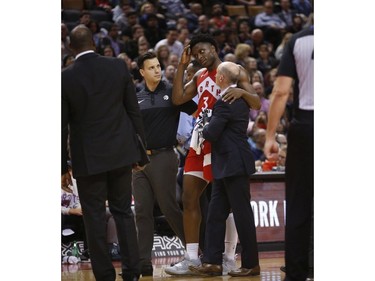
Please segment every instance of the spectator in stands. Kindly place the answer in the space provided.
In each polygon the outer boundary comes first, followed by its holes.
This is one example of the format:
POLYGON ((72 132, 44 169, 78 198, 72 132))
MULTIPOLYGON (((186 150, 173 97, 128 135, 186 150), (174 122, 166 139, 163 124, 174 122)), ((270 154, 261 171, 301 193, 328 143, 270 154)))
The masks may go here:
POLYGON ((245 20, 240 20, 238 24, 238 37, 240 42, 243 43, 251 44, 251 39, 252 39, 250 30, 251 30, 249 22, 247 19, 243 19, 245 20))
POLYGON ((300 13, 307 17, 309 16, 312 11, 312 6, 310 2, 310 0, 293 0, 292 2, 293 8, 298 12, 296 13, 300 13))
POLYGON ((266 134, 266 130, 263 128, 257 127, 257 121, 253 126, 253 132, 251 137, 251 140, 249 140, 251 150, 253 154, 255 162, 256 161, 260 161, 257 163, 257 167, 262 162, 265 160, 264 149, 266 134))
POLYGON ((218 55, 221 60, 224 60, 224 58, 227 54, 231 53, 232 55, 234 52, 234 48, 227 43, 226 40, 226 32, 223 30, 219 29, 215 29, 214 31, 213 29, 212 35, 216 42, 217 42, 218 48, 218 55))
MULTIPOLYGON (((233 53, 236 47, 240 42, 237 32, 237 28, 234 26, 232 27, 228 27, 224 29, 224 31, 226 35, 226 43, 233 49, 233 53)), ((232 23, 235 23, 235 21, 232 21, 232 23)))
POLYGON ((80 15, 79 20, 77 24, 77 25, 82 24, 83 24, 88 27, 88 25, 91 19, 91 15, 89 11, 87 10, 83 10, 80 15))
POLYGON ((138 48, 142 46, 146 46, 147 51, 148 50, 151 49, 150 43, 149 42, 145 36, 140 36, 138 39, 137 45, 138 43, 138 48))
POLYGON ((175 54, 169 54, 168 61, 168 63, 166 64, 175 66, 176 70, 177 69, 179 62, 179 57, 175 54))
POLYGON ((122 59, 124 60, 127 65, 128 68, 131 72, 132 66, 132 61, 129 57, 125 52, 121 53, 117 56, 117 58, 122 59))
POLYGON ((186 15, 181 15, 183 16, 179 16, 176 21, 176 27, 179 31, 183 28, 187 28, 188 30, 188 19, 184 16, 186 15))
POLYGON ((212 34, 213 29, 210 25, 208 17, 205 15, 200 15, 198 19, 198 28, 196 28, 193 32, 194 35, 201 34, 212 34))
POLYGON ((166 35, 166 30, 165 30, 159 26, 159 24, 158 17, 154 14, 148 14, 146 17, 146 26, 144 30, 144 34, 149 42, 150 43, 150 47, 154 48, 157 43, 162 40, 165 39, 166 35))
POLYGON ((272 68, 277 67, 278 63, 278 62, 272 55, 270 51, 268 46, 265 44, 261 44, 263 45, 260 45, 258 50, 259 52, 259 57, 257 60, 257 66, 258 70, 262 72, 263 76, 264 77, 267 73, 267 72, 271 70, 272 68))
POLYGON ((252 47, 249 45, 245 43, 241 43, 237 45, 234 53, 236 57, 236 63, 242 65, 244 68, 246 63, 244 59, 252 55, 252 47))
POLYGON ((261 102, 261 107, 259 110, 251 109, 249 115, 251 120, 255 120, 258 115, 260 111, 264 111, 267 115, 269 109, 269 105, 270 101, 269 100, 265 98, 264 92, 264 88, 262 84, 258 82, 254 82, 252 85, 259 97, 261 102))
POLYGON ((97 22, 93 20, 90 20, 89 24, 88 22, 88 26, 91 31, 93 35, 93 39, 96 47, 99 47, 101 39, 105 36, 101 31, 99 26, 97 22))
POLYGON ((168 49, 167 45, 160 45, 157 51, 156 52, 157 57, 160 63, 161 69, 164 70, 168 64, 169 54, 170 56, 169 47, 168 49))
MULTIPOLYGON (((264 34, 262 30, 258 28, 255 28, 251 33, 251 44, 253 48, 253 55, 256 59, 257 58, 259 57, 259 53, 258 50, 260 45, 265 44, 269 45, 269 43, 268 42, 264 40, 264 34)), ((273 47, 271 46, 270 46, 271 48, 273 47)))
POLYGON ((186 70, 184 84, 185 84, 191 81, 193 77, 198 70, 202 68, 202 67, 197 60, 191 60, 191 61, 187 67, 186 70))
POLYGON ((280 43, 282 35, 286 27, 286 25, 274 11, 274 6, 273 1, 269 0, 264 1, 264 10, 266 11, 260 13, 256 15, 254 23, 256 27, 261 28, 264 32, 265 40, 269 41, 273 46, 277 46, 280 43))
POLYGON ((133 61, 138 55, 138 41, 139 37, 144 36, 144 31, 143 27, 139 24, 135 24, 132 28, 132 37, 125 41, 124 44, 124 50, 133 61))
POLYGON ((64 68, 68 66, 73 63, 74 63, 75 59, 74 55, 70 54, 66 54, 68 55, 65 55, 63 59, 63 63, 62 68, 64 68))
POLYGON ((178 42, 179 40, 183 45, 183 46, 187 45, 190 41, 190 33, 188 28, 182 28, 177 30, 179 30, 178 42))
POLYGON ((156 44, 154 48, 154 49, 156 53, 160 45, 167 45, 171 54, 175 54, 179 57, 180 57, 182 53, 184 48, 183 44, 179 41, 177 40, 179 35, 177 28, 172 26, 173 27, 169 27, 166 36, 166 38, 161 40, 156 44))
POLYGON ((72 192, 70 193, 62 189, 61 192, 61 229, 62 233, 61 239, 62 243, 68 243, 74 240, 79 241, 83 241, 83 251, 81 257, 80 257, 82 261, 89 259, 89 255, 85 229, 84 224, 82 210, 79 198, 75 179, 72 177, 72 192))
POLYGON ((114 51, 115 56, 116 56, 122 52, 126 52, 125 46, 124 42, 120 39, 119 34, 120 29, 119 28, 118 24, 114 23, 112 23, 109 28, 108 35, 101 40, 100 46, 104 49, 104 46, 110 44, 112 47, 114 51))
POLYGON ((250 83, 259 82, 262 84, 264 84, 263 79, 263 74, 258 70, 257 66, 257 62, 255 58, 253 57, 248 57, 244 59, 245 63, 245 69, 248 71, 250 79, 250 83))
POLYGON ((292 27, 293 23, 293 17, 295 16, 296 12, 295 10, 291 9, 291 7, 290 0, 281 0, 280 3, 281 10, 278 14, 278 15, 282 21, 284 21, 286 25, 285 29, 288 31, 290 31, 292 27))
POLYGON ((115 22, 116 22, 117 17, 118 17, 124 13, 122 7, 124 4, 128 4, 128 0, 118 0, 116 4, 114 6, 111 11, 112 13, 112 21, 115 22))
POLYGON ((113 6, 112 8, 111 1, 109 0, 95 0, 95 7, 98 9, 103 10, 109 13, 112 13, 113 6))
POLYGON ((276 142, 279 144, 279 148, 282 145, 287 145, 287 137, 282 133, 278 133, 277 130, 276 128, 276 130, 277 134, 275 138, 276 142))
POLYGON ((174 65, 170 64, 171 65, 167 65, 167 66, 163 73, 163 81, 165 81, 172 85, 173 85, 173 81, 175 76, 176 69, 174 65))
POLYGON ((127 19, 127 15, 130 11, 134 11, 134 6, 133 8, 128 0, 119 0, 119 2, 112 10, 112 20, 118 24, 122 30, 123 27, 128 25, 127 19))
POLYGON ((227 27, 228 27, 231 20, 229 16, 227 16, 223 15, 223 8, 221 3, 214 3, 211 8, 211 13, 212 17, 210 18, 209 23, 211 26, 211 27, 215 29, 219 29, 223 30, 227 27))
POLYGON ((152 14, 156 14, 158 18, 159 22, 159 27, 164 29, 168 29, 167 28, 166 20, 164 15, 160 13, 158 13, 158 10, 153 3, 154 2, 149 1, 145 1, 140 7, 139 19, 139 23, 145 28, 146 28, 147 15, 152 14))
POLYGON ((191 13, 185 16, 188 20, 188 26, 190 33, 193 33, 198 27, 198 21, 199 17, 203 14, 203 8, 201 3, 197 2, 192 2, 194 3, 190 3, 190 7, 191 13))
POLYGON ((286 143, 284 144, 280 144, 279 147, 278 157, 277 164, 277 171, 285 171, 285 166, 287 151, 287 145, 286 143))
POLYGON ((290 39, 293 34, 289 32, 288 32, 284 34, 282 41, 277 47, 275 53, 275 58, 280 61, 284 48, 286 44, 290 39))
POLYGON ((185 1, 177 0, 160 0, 158 1, 162 8, 165 9, 165 14, 167 21, 173 20, 175 24, 178 17, 186 15, 190 13, 190 11, 185 5, 185 1))
POLYGON ((277 68, 273 68, 268 72, 267 73, 264 78, 264 85, 265 91, 264 89, 265 96, 268 100, 270 93, 271 93, 273 88, 274 82, 276 80, 277 68))
POLYGON ((295 14, 293 18, 293 24, 290 31, 293 33, 296 33, 302 30, 305 23, 305 21, 301 14, 295 14))
POLYGON ((262 84, 263 85, 264 85, 264 81, 263 76, 260 71, 259 71, 252 73, 252 75, 250 77, 250 81, 252 84, 256 82, 258 82, 262 84))
POLYGON ((70 42, 69 31, 65 23, 61 23, 61 61, 67 55, 73 54, 69 46, 70 42))
POLYGON ((114 50, 111 45, 108 45, 104 46, 104 48, 102 50, 101 49, 99 53, 104 56, 112 57, 116 57, 114 51, 114 50))
POLYGON ((136 62, 132 62, 134 61, 125 53, 121 53, 116 57, 122 59, 126 62, 126 63, 129 70, 134 83, 136 86, 136 90, 138 90, 137 85, 142 81, 142 77, 139 73, 139 71, 136 62))
POLYGON ((122 28, 122 40, 125 42, 133 37, 133 27, 137 25, 139 25, 138 15, 137 11, 131 10, 133 11, 129 11, 126 16, 127 18, 127 26, 122 28))
POLYGON ((233 53, 229 53, 225 55, 223 61, 234 62, 235 64, 236 60, 236 57, 233 53))

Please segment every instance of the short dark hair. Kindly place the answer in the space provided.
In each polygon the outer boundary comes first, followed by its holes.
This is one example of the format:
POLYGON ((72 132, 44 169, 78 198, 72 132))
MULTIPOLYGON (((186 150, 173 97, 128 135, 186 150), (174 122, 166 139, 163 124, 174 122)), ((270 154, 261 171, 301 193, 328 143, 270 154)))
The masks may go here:
POLYGON ((143 69, 144 65, 144 61, 155 58, 157 58, 157 55, 153 52, 149 51, 144 54, 138 57, 137 62, 138 67, 139 69, 143 69))
POLYGON ((86 26, 84 24, 80 24, 74 28, 70 34, 70 44, 71 48, 77 51, 81 51, 92 46, 93 44, 92 33, 90 29, 86 26))
POLYGON ((198 34, 194 36, 193 36, 189 43, 190 45, 191 50, 196 44, 201 43, 209 43, 214 46, 216 51, 218 51, 218 46, 216 41, 211 35, 207 34, 198 34))

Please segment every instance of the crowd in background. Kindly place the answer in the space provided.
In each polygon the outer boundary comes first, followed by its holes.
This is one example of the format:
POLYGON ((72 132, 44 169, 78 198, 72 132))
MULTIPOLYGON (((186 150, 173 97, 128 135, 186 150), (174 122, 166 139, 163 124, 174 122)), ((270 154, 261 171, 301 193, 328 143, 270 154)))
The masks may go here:
MULTIPOLYGON (((282 54, 283 48, 292 35, 310 24, 312 16, 312 6, 309 0, 283 0, 277 1, 263 0, 203 1, 169 0, 150 1, 134 0, 82 0, 83 9, 79 10, 64 8, 64 0, 62 7, 61 40, 61 60, 63 68, 74 62, 74 58, 69 48, 69 34, 72 29, 79 24, 84 24, 91 29, 98 53, 105 56, 113 56, 125 60, 131 72, 137 91, 143 87, 143 82, 137 66, 137 57, 150 50, 156 53, 163 71, 163 80, 173 83, 174 76, 184 46, 188 44, 192 35, 203 33, 209 33, 214 37, 219 46, 219 57, 224 61, 232 61, 245 67, 249 74, 249 78, 251 83, 261 99, 262 105, 260 110, 251 110, 249 116, 249 125, 248 129, 249 141, 259 170, 282 170, 284 153, 280 157, 280 163, 267 163, 263 151, 269 104, 269 98, 276 76, 277 68, 282 54), (228 15, 227 5, 233 5, 258 6, 262 7, 258 14, 241 16, 237 15, 228 15)), ((292 92, 285 113, 279 124, 277 132, 281 151, 285 151, 288 124, 292 114, 291 107, 293 97, 292 92)))
MULTIPOLYGON (((142 55, 150 51, 155 53, 163 72, 162 80, 173 85, 174 80, 180 59, 184 51, 184 46, 188 45, 193 35, 210 34, 217 41, 218 51, 219 60, 233 62, 242 66, 247 70, 249 81, 260 99, 261 105, 260 110, 250 109, 248 127, 248 142, 255 160, 257 171, 284 171, 287 148, 287 138, 289 122, 292 118, 293 88, 291 87, 285 111, 276 129, 276 140, 279 146, 278 161, 267 161, 264 151, 270 103, 269 99, 276 79, 278 66, 283 55, 283 49, 292 35, 312 23, 313 18, 311 0, 287 0, 273 1, 269 0, 199 1, 169 0, 150 1, 132 0, 81 0, 81 9, 76 9, 62 5, 61 39, 61 65, 63 69, 74 63, 75 58, 69 46, 71 30, 78 25, 83 24, 91 30, 97 53, 104 56, 114 57, 125 61, 130 72, 138 96, 142 95, 141 90, 146 87, 139 69, 142 55), (234 15, 229 12, 228 5, 242 5, 247 11, 247 6, 261 7, 256 14, 234 15)), ((112 260, 119 259, 116 230, 111 213, 107 210, 107 241, 112 260)), ((74 213, 78 206, 62 206, 62 219, 73 218, 80 221, 79 225, 82 229, 82 213, 74 213)), ((181 152, 180 159, 181 163, 189 147, 187 135, 182 142, 179 128, 176 138, 177 151, 181 152)), ((86 242, 84 240, 84 252, 80 260, 89 259, 86 242)), ((192 126, 194 121, 182 123, 182 117, 178 126, 192 126)), ((188 81, 188 70, 186 70, 184 81, 188 81)), ((62 232, 67 230, 67 226, 62 225, 62 232)), ((197 65, 195 72, 201 67, 197 65)), ((150 270, 152 276, 152 264, 150 270)), ((62 194, 62 198, 67 194, 62 194)))

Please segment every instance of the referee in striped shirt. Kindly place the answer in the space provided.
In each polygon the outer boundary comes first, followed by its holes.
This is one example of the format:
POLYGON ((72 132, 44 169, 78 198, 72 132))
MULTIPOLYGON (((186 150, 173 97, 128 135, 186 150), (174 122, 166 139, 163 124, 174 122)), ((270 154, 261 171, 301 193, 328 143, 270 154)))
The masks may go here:
POLYGON ((266 140, 264 151, 267 158, 273 160, 277 159, 278 145, 275 139, 276 128, 285 109, 291 87, 293 87, 293 112, 288 133, 288 141, 285 176, 286 182, 286 214, 285 247, 286 276, 284 281, 303 281, 310 280, 312 272, 309 272, 309 268, 313 268, 313 185, 314 173, 313 169, 314 141, 314 121, 314 32, 313 25, 293 35, 284 50, 278 69, 277 77, 273 88, 269 110, 266 140))

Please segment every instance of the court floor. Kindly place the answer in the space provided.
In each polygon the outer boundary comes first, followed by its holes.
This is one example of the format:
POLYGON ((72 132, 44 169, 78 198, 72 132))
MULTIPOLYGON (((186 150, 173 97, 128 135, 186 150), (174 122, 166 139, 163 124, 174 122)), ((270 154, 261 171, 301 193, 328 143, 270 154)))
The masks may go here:
MULTIPOLYGON (((171 263, 179 261, 182 257, 153 258, 154 271, 154 276, 141 277, 140 280, 151 280, 190 281, 194 280, 199 281, 215 281, 234 280, 269 281, 282 281, 285 275, 279 268, 284 265, 284 251, 277 251, 275 252, 260 252, 259 255, 260 259, 261 275, 253 277, 232 277, 228 276, 216 277, 174 277, 169 275, 164 272, 164 268, 171 263)), ((81 263, 74 265, 62 264, 61 281, 95 281, 91 268, 91 263, 81 263)), ((121 272, 120 262, 113 262, 117 273, 121 272)), ((123 279, 118 275, 115 281, 120 281, 123 279)), ((237 257, 237 265, 239 266, 240 257, 237 257)))

